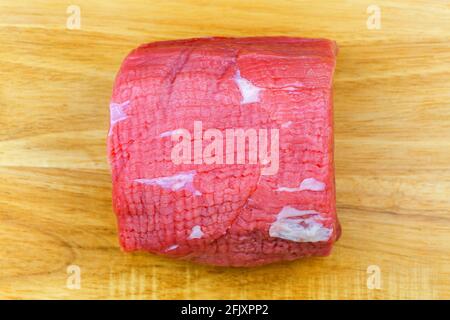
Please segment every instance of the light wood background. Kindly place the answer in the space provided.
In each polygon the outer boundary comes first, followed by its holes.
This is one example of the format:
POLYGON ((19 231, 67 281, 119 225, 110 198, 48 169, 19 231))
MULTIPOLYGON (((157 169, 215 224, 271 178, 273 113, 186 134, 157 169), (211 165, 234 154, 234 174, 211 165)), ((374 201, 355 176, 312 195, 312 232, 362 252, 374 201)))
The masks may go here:
POLYGON ((241 1, 173 1, 169 0, 127 1, 72 0, 68 1, 36 1, 0 0, 0 297, 9 299, 24 298, 104 299, 111 298, 163 299, 230 298, 357 299, 450 298, 450 2, 438 0, 380 1, 241 1), (111 188, 105 141, 108 125, 108 105, 114 77, 124 56, 138 44, 158 40, 208 35, 240 36, 253 35, 282 35, 332 38, 340 45, 335 84, 335 153, 338 210, 343 227, 343 235, 331 256, 250 269, 230 269, 196 265, 145 254, 124 254, 118 247, 115 220, 111 206, 111 188), (366 26, 367 6, 377 4, 381 10, 381 30, 369 30, 366 26), (66 9, 71 3, 81 8, 81 30, 68 30, 66 9), (81 288, 73 290, 66 286, 69 265, 78 265, 81 271, 81 288), (380 267, 381 289, 368 289, 368 266, 380 267))

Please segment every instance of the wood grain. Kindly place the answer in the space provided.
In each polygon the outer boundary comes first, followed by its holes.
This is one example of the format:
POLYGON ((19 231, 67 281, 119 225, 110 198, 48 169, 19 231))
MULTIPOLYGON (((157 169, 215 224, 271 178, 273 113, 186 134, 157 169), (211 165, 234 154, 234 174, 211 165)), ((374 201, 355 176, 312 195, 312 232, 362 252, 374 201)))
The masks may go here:
POLYGON ((81 30, 66 30, 68 1, 3 1, 0 5, 0 196, 0 298, 129 299, 265 298, 272 299, 349 299, 450 298, 450 1, 376 1, 381 9, 381 30, 367 30, 367 7, 375 1, 168 1, 164 0, 140 1, 71 1, 81 8, 81 30), (201 266, 144 254, 123 254, 118 247, 115 219, 111 207, 111 187, 106 155, 105 139, 108 125, 108 105, 115 74, 124 56, 139 44, 150 41, 212 35, 281 35, 323 37, 336 39, 340 47, 335 83, 336 173, 338 208, 344 231, 331 256, 250 269, 232 269, 201 266), (81 288, 73 290, 66 287, 68 265, 78 265, 81 270, 81 288), (369 289, 367 269, 372 264, 381 269, 381 289, 369 289))

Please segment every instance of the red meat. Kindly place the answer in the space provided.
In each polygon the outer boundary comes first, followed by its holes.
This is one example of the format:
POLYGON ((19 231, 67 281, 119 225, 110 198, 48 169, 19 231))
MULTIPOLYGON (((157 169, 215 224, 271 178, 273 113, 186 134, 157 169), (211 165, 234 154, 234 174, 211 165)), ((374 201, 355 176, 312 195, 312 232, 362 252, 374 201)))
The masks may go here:
POLYGON ((309 256, 326 256, 341 232, 336 214, 333 154, 332 79, 335 66, 336 44, 330 40, 277 37, 254 38, 208 38, 157 42, 144 45, 132 51, 124 61, 116 78, 110 107, 111 125, 108 140, 109 158, 112 170, 114 209, 118 219, 120 242, 125 251, 140 250, 210 264, 228 266, 252 266, 309 256), (250 158, 255 146, 247 135, 244 159, 237 160, 242 150, 225 140, 227 129, 259 134, 256 155, 263 149, 259 143, 267 140, 267 149, 272 157, 265 162, 262 157, 250 158), (217 145, 208 161, 207 150, 222 132, 224 139, 222 145, 217 145), (215 157, 221 154, 229 160, 218 161, 215 157), (184 158, 176 160, 173 155, 183 154, 184 158), (180 149, 181 140, 188 149, 180 149), (207 138, 208 131, 217 135, 207 138), (278 140, 272 135, 278 132, 278 140))

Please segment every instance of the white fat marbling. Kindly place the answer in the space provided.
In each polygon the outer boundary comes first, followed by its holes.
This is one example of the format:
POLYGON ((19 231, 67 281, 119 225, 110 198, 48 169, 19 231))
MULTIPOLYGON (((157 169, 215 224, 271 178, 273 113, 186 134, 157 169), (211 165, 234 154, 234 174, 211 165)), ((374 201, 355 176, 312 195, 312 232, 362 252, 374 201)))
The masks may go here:
POLYGON ((325 227, 321 221, 327 220, 319 215, 321 214, 313 210, 299 210, 289 206, 285 206, 279 213, 275 222, 272 223, 269 230, 269 234, 271 237, 275 237, 296 242, 316 242, 329 240, 330 237, 334 229, 325 227))
POLYGON ((130 102, 126 101, 122 103, 110 103, 110 126, 109 135, 113 134, 112 133, 112 128, 119 122, 128 118, 128 116, 125 111, 128 107, 130 102))
POLYGON ((261 91, 265 89, 258 87, 254 85, 248 80, 240 76, 240 71, 237 71, 233 79, 237 85, 239 89, 242 96, 241 104, 253 103, 258 102, 260 101, 259 96, 261 91))
POLYGON ((285 192, 309 191, 321 191, 325 190, 325 183, 319 181, 314 178, 306 178, 300 183, 299 187, 293 187, 295 188, 287 187, 280 187, 276 189, 276 191, 285 192))
POLYGON ((193 187, 193 182, 196 171, 195 170, 187 172, 183 172, 170 176, 161 177, 149 179, 137 179, 133 181, 147 185, 156 185, 168 190, 177 191, 183 189, 187 190, 191 192, 195 195, 201 195, 201 193, 193 187))
POLYGON ((191 233, 188 238, 189 239, 198 239, 202 237, 204 233, 202 232, 201 227, 202 226, 197 225, 192 228, 191 233))
POLYGON ((180 246, 176 244, 174 245, 172 245, 167 248, 166 251, 171 251, 176 249, 180 246))
POLYGON ((322 182, 317 180, 314 178, 305 178, 301 183, 299 189, 300 187, 300 191, 306 190, 315 191, 321 191, 325 190, 325 183, 322 182))
POLYGON ((284 123, 280 126, 283 128, 287 128, 291 126, 293 122, 292 121, 288 121, 284 123))
POLYGON ((298 88, 302 88, 298 86, 288 86, 280 88, 285 91, 295 91, 300 89, 298 88))

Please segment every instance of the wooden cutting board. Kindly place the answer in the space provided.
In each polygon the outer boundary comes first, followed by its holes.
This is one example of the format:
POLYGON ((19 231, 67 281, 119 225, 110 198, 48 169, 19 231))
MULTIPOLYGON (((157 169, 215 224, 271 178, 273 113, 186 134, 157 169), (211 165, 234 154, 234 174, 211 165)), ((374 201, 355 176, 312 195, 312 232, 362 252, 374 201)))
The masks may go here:
POLYGON ((153 0, 149 1, 5 1, 0 2, 0 228, 0 298, 54 298, 181 299, 212 298, 349 299, 450 298, 450 1, 271 1, 192 1, 153 0), (111 186, 106 154, 105 139, 109 123, 108 107, 114 76, 124 56, 137 45, 149 41, 204 36, 209 35, 236 36, 263 35, 281 35, 332 38, 340 45, 335 82, 335 155, 338 211, 343 227, 343 235, 330 256, 249 269, 201 266, 145 254, 124 254, 118 247, 115 219, 111 207, 111 186), (78 30, 77 9, 82 20, 78 30))

